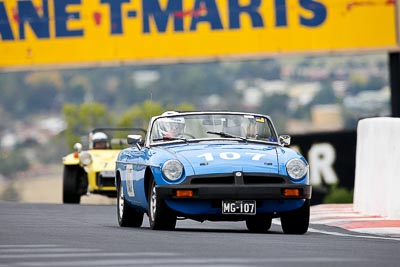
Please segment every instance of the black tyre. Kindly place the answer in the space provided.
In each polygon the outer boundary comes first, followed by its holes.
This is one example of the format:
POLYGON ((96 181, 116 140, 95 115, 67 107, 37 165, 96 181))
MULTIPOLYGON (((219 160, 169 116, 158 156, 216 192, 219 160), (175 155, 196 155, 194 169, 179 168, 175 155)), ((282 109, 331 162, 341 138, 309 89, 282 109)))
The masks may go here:
POLYGON ((142 225, 143 221, 144 213, 135 210, 127 204, 125 198, 123 189, 122 182, 119 182, 119 186, 117 190, 118 197, 117 200, 117 214, 118 222, 121 227, 139 227, 142 225))
POLYGON ((309 226, 310 210, 310 200, 306 200, 302 207, 296 210, 286 213, 281 216, 281 223, 282 229, 285 234, 303 234, 307 232, 309 226))
POLYGON ((162 199, 159 199, 156 193, 156 185, 153 179, 149 191, 149 197, 148 201, 149 205, 149 220, 150 228, 154 230, 173 230, 176 225, 176 217, 173 213, 166 205, 162 199))
POLYGON ((64 166, 63 175, 63 203, 72 204, 79 204, 80 202, 81 195, 79 192, 79 167, 75 166, 64 166))
POLYGON ((266 233, 270 229, 272 222, 272 218, 270 217, 252 216, 252 217, 246 220, 246 224, 247 228, 250 232, 257 233, 266 233))

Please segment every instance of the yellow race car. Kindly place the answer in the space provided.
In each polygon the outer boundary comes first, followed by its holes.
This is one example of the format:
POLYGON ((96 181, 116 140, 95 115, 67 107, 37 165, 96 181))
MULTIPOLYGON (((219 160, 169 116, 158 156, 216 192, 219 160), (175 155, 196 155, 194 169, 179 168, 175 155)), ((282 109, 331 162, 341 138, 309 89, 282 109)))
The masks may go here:
POLYGON ((74 152, 62 158, 64 167, 63 174, 63 203, 80 204, 81 195, 98 194, 110 197, 116 197, 115 176, 115 166, 117 157, 121 149, 128 147, 126 136, 129 134, 146 134, 145 130, 137 128, 96 128, 90 132, 87 140, 83 140, 82 144, 86 144, 86 150, 81 143, 74 144, 74 152))

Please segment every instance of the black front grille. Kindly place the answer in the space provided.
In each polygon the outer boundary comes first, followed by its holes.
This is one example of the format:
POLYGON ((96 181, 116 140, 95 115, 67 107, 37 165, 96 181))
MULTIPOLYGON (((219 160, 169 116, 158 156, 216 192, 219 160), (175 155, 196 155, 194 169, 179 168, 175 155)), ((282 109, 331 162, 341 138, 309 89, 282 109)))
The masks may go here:
POLYGON ((251 175, 247 176, 245 175, 243 178, 244 185, 245 184, 280 184, 285 183, 285 181, 282 177, 266 176, 255 176, 251 175))
POLYGON ((283 184, 287 181, 284 177, 275 175, 258 174, 250 173, 243 173, 243 176, 237 176, 236 178, 233 172, 232 175, 227 176, 227 175, 204 176, 188 177, 187 181, 189 184, 198 185, 230 185, 239 184, 243 185, 272 184, 283 184))
POLYGON ((212 177, 208 177, 196 178, 191 179, 191 184, 234 184, 235 182, 233 174, 232 176, 221 177, 221 176, 212 177))
POLYGON ((115 177, 108 176, 104 176, 100 173, 97 173, 97 185, 101 187, 114 186, 115 186, 115 177))

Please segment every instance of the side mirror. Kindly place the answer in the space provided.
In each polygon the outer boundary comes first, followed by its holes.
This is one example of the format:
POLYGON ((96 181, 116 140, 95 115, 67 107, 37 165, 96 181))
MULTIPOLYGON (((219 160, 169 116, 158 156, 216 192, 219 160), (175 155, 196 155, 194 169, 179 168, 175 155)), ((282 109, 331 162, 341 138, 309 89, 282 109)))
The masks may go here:
POLYGON ((291 137, 288 135, 281 135, 280 137, 279 135, 279 140, 282 146, 289 146, 291 142, 291 137))
POLYGON ((137 149, 141 149, 142 137, 141 135, 128 135, 127 139, 127 143, 131 145, 135 145, 139 148, 137 149))

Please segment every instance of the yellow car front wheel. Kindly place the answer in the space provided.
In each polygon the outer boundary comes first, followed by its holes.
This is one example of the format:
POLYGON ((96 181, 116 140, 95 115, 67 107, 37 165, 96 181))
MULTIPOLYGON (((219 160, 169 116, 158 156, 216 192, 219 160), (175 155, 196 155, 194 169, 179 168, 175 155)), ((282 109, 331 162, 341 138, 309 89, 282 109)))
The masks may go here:
POLYGON ((79 204, 80 202, 81 194, 78 189, 80 187, 79 184, 79 167, 74 165, 72 166, 66 166, 68 165, 64 166, 63 177, 63 203, 72 204, 79 204))

